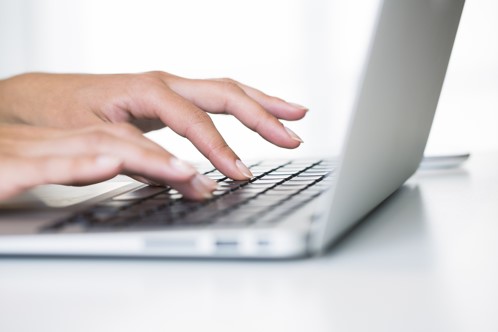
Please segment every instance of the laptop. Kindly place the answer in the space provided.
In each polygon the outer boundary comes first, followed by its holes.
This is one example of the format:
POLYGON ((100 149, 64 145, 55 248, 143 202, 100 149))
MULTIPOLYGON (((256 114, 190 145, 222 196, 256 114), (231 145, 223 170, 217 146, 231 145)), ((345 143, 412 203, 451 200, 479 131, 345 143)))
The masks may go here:
POLYGON ((57 186, 42 186, 24 196, 29 202, 30 196, 42 198, 37 207, 25 208, 22 201, 5 202, 0 210, 0 255, 87 256, 245 258, 265 259, 302 257, 321 253, 397 190, 417 169, 421 161, 440 94, 463 7, 465 0, 384 0, 379 11, 343 147, 339 159, 325 158, 309 160, 261 160, 250 165, 255 177, 248 181, 231 181, 212 168, 202 171, 220 183, 212 200, 196 203, 184 199, 172 188, 149 187, 135 182, 117 180, 83 188, 76 197, 69 194, 74 188, 57 186))

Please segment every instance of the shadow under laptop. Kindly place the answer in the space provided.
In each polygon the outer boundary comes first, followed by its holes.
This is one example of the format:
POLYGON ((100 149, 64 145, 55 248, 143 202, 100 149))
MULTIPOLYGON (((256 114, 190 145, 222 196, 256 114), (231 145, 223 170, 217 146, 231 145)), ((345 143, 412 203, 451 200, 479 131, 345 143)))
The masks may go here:
POLYGON ((431 235, 430 218, 426 210, 426 204, 423 193, 424 188, 431 186, 439 186, 453 183, 456 178, 468 178, 468 172, 462 168, 452 170, 427 170, 419 171, 405 184, 343 235, 340 239, 327 249, 324 255, 320 259, 333 260, 342 260, 364 264, 376 264, 387 265, 392 264, 398 268, 402 265, 415 266, 430 264, 434 258, 433 236, 431 235), (360 261, 353 259, 361 257, 360 261))

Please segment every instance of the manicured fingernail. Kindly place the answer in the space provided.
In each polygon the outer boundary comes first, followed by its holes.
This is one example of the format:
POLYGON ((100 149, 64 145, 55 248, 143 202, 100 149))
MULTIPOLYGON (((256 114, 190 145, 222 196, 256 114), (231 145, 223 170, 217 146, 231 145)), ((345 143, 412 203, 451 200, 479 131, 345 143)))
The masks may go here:
POLYGON ((123 162, 120 159, 113 156, 105 155, 101 155, 96 158, 96 163, 100 166, 105 167, 110 167, 108 168, 120 166, 119 165, 123 162))
POLYGON ((304 143, 304 141, 295 133, 290 129, 286 127, 284 127, 288 134, 292 139, 301 142, 299 143, 304 143))
POLYGON ((294 107, 301 110, 307 111, 310 110, 306 107, 302 105, 295 103, 289 102, 287 103, 294 107))
POLYGON ((236 166, 241 173, 247 178, 252 178, 253 176, 253 175, 249 169, 248 169, 246 165, 243 164, 241 160, 237 160, 236 162, 236 166))
POLYGON ((191 165, 190 164, 175 157, 170 158, 170 164, 173 169, 178 173, 177 175, 191 176, 197 173, 196 169, 191 165))
POLYGON ((191 180, 191 184, 194 188, 203 198, 207 199, 212 198, 212 191, 216 189, 217 185, 216 182, 203 175, 199 174, 198 174, 191 180))

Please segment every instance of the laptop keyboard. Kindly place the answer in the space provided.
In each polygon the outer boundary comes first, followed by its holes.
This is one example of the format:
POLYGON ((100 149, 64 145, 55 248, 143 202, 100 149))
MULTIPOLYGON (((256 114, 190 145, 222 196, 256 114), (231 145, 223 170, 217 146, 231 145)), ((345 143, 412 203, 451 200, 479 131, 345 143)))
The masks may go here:
POLYGON ((203 173, 218 182, 218 188, 214 191, 212 199, 200 202, 185 200, 178 191, 167 187, 142 187, 120 195, 45 227, 40 231, 45 232, 114 231, 134 231, 154 228, 211 227, 247 227, 253 225, 272 225, 288 214, 319 196, 330 187, 334 166, 331 161, 319 160, 311 161, 297 160, 299 161, 264 162, 254 163, 249 167, 255 176, 247 181, 237 181, 229 179, 213 168, 203 173))

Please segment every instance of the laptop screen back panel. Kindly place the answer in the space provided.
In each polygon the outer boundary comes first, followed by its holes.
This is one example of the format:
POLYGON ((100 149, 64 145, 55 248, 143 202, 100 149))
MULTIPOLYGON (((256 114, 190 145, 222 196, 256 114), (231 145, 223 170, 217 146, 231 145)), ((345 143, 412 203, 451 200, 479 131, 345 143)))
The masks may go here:
POLYGON ((464 3, 464 0, 385 0, 379 13, 376 30, 372 40, 363 75, 363 79, 343 149, 336 187, 327 199, 332 201, 331 207, 321 224, 324 229, 319 230, 315 247, 324 248, 390 195, 415 172, 422 158, 442 87, 464 3))

